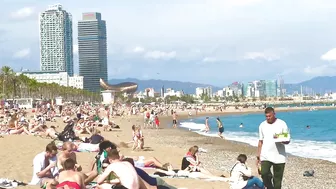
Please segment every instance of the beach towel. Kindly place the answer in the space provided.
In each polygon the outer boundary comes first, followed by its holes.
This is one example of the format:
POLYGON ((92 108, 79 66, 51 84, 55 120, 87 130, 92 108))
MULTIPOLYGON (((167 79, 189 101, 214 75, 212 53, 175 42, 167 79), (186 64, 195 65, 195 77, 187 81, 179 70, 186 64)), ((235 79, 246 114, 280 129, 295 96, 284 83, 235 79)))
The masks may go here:
MULTIPOLYGON (((82 143, 81 143, 73 143, 77 145, 77 147, 76 152, 99 152, 99 144, 82 143)), ((57 147, 60 151, 62 148, 63 142, 60 142, 56 144, 57 147)))

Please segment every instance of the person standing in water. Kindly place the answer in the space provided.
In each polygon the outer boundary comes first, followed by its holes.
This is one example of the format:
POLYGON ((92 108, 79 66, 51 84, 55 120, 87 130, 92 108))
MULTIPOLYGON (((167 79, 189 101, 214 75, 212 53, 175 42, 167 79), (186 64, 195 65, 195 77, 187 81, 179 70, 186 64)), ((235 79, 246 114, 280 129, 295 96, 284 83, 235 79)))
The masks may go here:
POLYGON ((223 140, 224 138, 222 135, 224 131, 224 128, 222 122, 218 116, 217 119, 216 119, 219 132, 218 131, 219 138, 220 136, 223 140))
POLYGON ((177 126, 177 115, 175 110, 172 115, 173 121, 173 128, 176 128, 177 126))
POLYGON ((209 117, 206 117, 205 122, 205 130, 204 130, 207 134, 209 131, 209 125, 208 120, 209 122, 209 117))

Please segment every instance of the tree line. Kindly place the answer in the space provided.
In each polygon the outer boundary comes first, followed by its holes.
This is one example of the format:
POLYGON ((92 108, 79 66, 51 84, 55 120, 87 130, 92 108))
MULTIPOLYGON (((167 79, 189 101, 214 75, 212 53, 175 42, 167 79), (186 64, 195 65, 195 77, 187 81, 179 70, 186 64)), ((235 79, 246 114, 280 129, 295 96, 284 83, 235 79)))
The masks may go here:
POLYGON ((32 79, 23 74, 18 74, 13 71, 13 69, 8 66, 3 66, 0 71, 0 86, 2 89, 0 92, 0 98, 10 99, 21 98, 26 98, 49 99, 53 99, 61 96, 63 99, 63 101, 82 101, 101 102, 101 97, 100 93, 92 92, 85 90, 72 87, 61 86, 55 83, 44 83, 38 82, 34 79, 32 79))

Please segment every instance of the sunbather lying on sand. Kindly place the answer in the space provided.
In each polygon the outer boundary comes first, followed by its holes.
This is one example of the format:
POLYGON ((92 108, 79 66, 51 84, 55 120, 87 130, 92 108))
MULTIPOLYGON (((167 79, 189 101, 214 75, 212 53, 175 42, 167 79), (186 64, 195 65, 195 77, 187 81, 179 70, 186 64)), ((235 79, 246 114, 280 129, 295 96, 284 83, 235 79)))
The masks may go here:
POLYGON ((134 161, 135 166, 140 168, 147 167, 151 167, 162 168, 163 165, 158 159, 154 157, 150 157, 146 158, 143 156, 129 156, 125 157, 122 158, 132 158, 134 161))
POLYGON ((46 126, 42 128, 46 129, 45 130, 45 133, 46 137, 51 137, 49 138, 56 139, 58 136, 58 132, 56 131, 56 127, 54 126, 49 127, 51 128, 47 128, 46 126))
POLYGON ((177 188, 168 184, 161 178, 160 177, 154 178, 149 175, 143 170, 139 168, 134 166, 134 162, 133 159, 129 158, 126 158, 122 160, 125 161, 126 161, 132 164, 134 167, 139 177, 149 184, 149 185, 153 186, 157 186, 158 189, 177 189, 177 188))
POLYGON ((157 169, 157 172, 153 173, 156 175, 163 176, 170 176, 185 177, 202 179, 206 179, 221 180, 226 180, 224 181, 228 180, 226 179, 222 176, 216 176, 205 174, 201 172, 195 172, 191 171, 187 168, 188 169, 184 170, 173 169, 173 166, 170 164, 168 163, 163 166, 163 169, 157 169))

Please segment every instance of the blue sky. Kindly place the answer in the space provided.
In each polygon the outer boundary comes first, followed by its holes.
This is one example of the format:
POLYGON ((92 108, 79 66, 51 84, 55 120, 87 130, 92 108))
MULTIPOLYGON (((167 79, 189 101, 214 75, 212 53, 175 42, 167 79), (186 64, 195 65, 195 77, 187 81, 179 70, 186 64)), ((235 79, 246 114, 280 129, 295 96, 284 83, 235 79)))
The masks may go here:
POLYGON ((57 1, 45 0, 0 0, 4 8, 0 13, 0 66, 8 65, 17 70, 23 67, 32 70, 39 70, 39 36, 38 13, 45 10, 50 4, 61 3, 65 9, 73 15, 74 40, 75 54, 74 59, 76 72, 78 72, 77 39, 77 23, 83 12, 101 12, 103 18, 107 23, 108 45, 108 68, 109 78, 120 78, 133 77, 141 79, 165 79, 206 83, 223 86, 234 81, 247 81, 261 79, 275 79, 280 73, 288 84, 298 82, 317 76, 330 75, 336 75, 336 10, 336 1, 330 0, 201 0, 102 0, 98 1, 86 0, 57 1))

